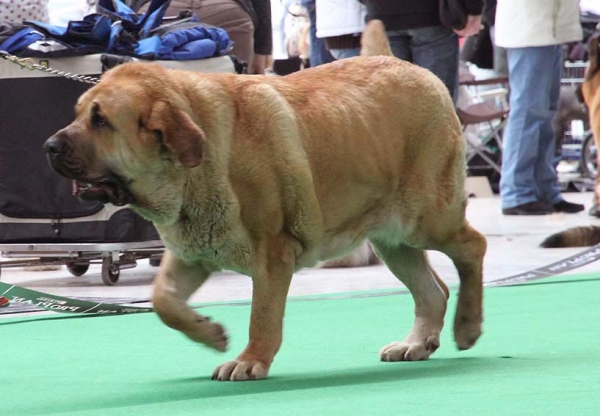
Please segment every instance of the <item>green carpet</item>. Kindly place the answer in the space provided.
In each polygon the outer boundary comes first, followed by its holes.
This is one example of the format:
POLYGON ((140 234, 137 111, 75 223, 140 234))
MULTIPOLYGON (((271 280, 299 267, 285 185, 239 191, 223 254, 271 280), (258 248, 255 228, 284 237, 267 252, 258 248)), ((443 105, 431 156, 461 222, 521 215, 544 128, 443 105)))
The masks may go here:
POLYGON ((473 350, 458 352, 452 342, 451 329, 455 296, 453 292, 442 345, 430 361, 413 363, 380 363, 377 353, 382 345, 405 336, 412 324, 412 299, 405 295, 292 302, 288 304, 284 344, 266 381, 221 384, 209 379, 214 367, 224 360, 233 358, 246 343, 249 306, 206 306, 202 312, 222 322, 229 329, 233 347, 224 355, 209 351, 163 326, 154 314, 68 319, 0 319, 1 355, 0 412, 4 415, 36 415, 57 414, 110 416, 115 415, 254 415, 301 416, 342 415, 479 416, 557 415, 598 416, 600 408, 600 275, 569 276, 512 287, 487 289, 485 298, 486 310, 485 333, 473 350))

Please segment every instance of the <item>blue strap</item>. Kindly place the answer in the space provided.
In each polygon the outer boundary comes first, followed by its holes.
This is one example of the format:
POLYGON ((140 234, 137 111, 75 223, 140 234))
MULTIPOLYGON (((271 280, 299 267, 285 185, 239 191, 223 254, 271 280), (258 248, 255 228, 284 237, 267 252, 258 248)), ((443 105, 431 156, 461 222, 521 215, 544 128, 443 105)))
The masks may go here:
POLYGON ((139 41, 135 50, 135 55, 141 58, 152 60, 152 59, 156 59, 161 44, 161 40, 159 36, 152 36, 139 41))
POLYGON ((0 50, 2 50, 12 54, 17 53, 31 44, 37 41, 41 40, 45 38, 44 34, 32 28, 27 28, 21 30, 13 35, 0 45, 0 50))
POLYGON ((152 0, 147 12, 141 15, 136 14, 132 9, 120 0, 99 0, 97 7, 99 12, 108 16, 114 21, 123 21, 126 29, 130 31, 135 32, 138 37, 142 39, 149 36, 149 32, 160 25, 169 5, 172 0, 152 0))
POLYGON ((70 21, 67 28, 67 33, 69 37, 83 40, 98 44, 105 43, 109 37, 111 32, 111 20, 106 16, 94 14, 96 15, 89 15, 84 17, 82 21, 70 21))
POLYGON ((142 26, 138 36, 143 39, 149 36, 151 31, 160 25, 164 17, 169 6, 171 0, 153 0, 147 13, 144 14, 141 23, 142 26))
POLYGON ((133 55, 138 44, 138 42, 127 32, 123 29, 123 25, 121 21, 117 21, 111 26, 111 30, 110 39, 107 46, 107 52, 126 55, 133 55))
POLYGON ((82 21, 70 21, 67 27, 62 27, 50 25, 42 22, 34 21, 25 21, 26 24, 33 27, 46 34, 50 37, 68 43, 75 43, 84 42, 98 44, 104 44, 109 40, 111 22, 109 17, 97 14, 93 14, 84 17, 82 21))
POLYGON ((137 23, 137 14, 130 8, 124 3, 118 0, 99 0, 97 7, 98 12, 105 15, 109 16, 114 20, 125 20, 133 23, 137 23))
POLYGON ((37 21, 24 21, 29 25, 34 27, 43 32, 48 34, 53 37, 59 38, 63 38, 66 34, 67 30, 67 27, 56 26, 41 22, 37 21))

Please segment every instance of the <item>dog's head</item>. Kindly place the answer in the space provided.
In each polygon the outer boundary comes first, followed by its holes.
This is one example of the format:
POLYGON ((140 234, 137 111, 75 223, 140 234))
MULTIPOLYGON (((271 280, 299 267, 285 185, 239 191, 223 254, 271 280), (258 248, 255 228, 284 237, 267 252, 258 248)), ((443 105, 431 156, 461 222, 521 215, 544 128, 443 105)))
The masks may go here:
POLYGON ((132 204, 140 209, 156 215, 177 209, 186 173, 201 162, 205 134, 194 120, 192 105, 186 97, 184 86, 166 70, 157 65, 132 63, 120 66, 106 73, 100 83, 81 96, 77 103, 75 120, 46 141, 44 147, 51 165, 56 172, 73 180, 75 193, 81 198, 119 205, 132 204))

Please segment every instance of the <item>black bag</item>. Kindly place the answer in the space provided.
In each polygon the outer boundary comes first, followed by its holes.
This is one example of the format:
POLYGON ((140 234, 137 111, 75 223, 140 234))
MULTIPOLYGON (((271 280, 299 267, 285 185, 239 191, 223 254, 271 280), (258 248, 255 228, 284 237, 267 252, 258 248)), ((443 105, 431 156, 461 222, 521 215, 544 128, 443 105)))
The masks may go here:
POLYGON ((466 26, 468 18, 468 14, 460 0, 440 0, 439 7, 439 16, 443 25, 449 28, 457 30, 462 30, 466 26))
MULTIPOLYGON (((50 168, 42 147, 47 138, 71 122, 74 114, 73 109, 78 97, 91 86, 64 78, 48 76, 42 72, 22 71, 20 67, 0 58, 0 88, 3 92, 0 107, 2 118, 0 125, 0 243, 57 243, 140 242, 160 239, 152 224, 134 213, 131 209, 106 206, 97 202, 83 202, 72 196, 72 181, 59 176, 50 168)), ((99 55, 74 58, 50 59, 47 63, 60 69, 68 66, 70 70, 81 74, 97 76, 100 72, 100 59, 99 55)))

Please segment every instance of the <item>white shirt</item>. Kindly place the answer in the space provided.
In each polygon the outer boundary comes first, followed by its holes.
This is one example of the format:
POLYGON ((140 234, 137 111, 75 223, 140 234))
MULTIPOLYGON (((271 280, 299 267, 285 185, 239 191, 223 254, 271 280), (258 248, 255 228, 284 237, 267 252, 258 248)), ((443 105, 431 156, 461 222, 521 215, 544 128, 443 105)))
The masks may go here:
POLYGON ((579 18, 579 0, 498 0, 497 5, 495 25, 495 41, 498 46, 512 48, 559 45, 570 42, 582 40, 582 30, 579 18))
POLYGON ((361 33, 365 28, 366 6, 361 3, 357 0, 316 0, 316 13, 317 19, 316 23, 317 37, 321 38, 361 33))

